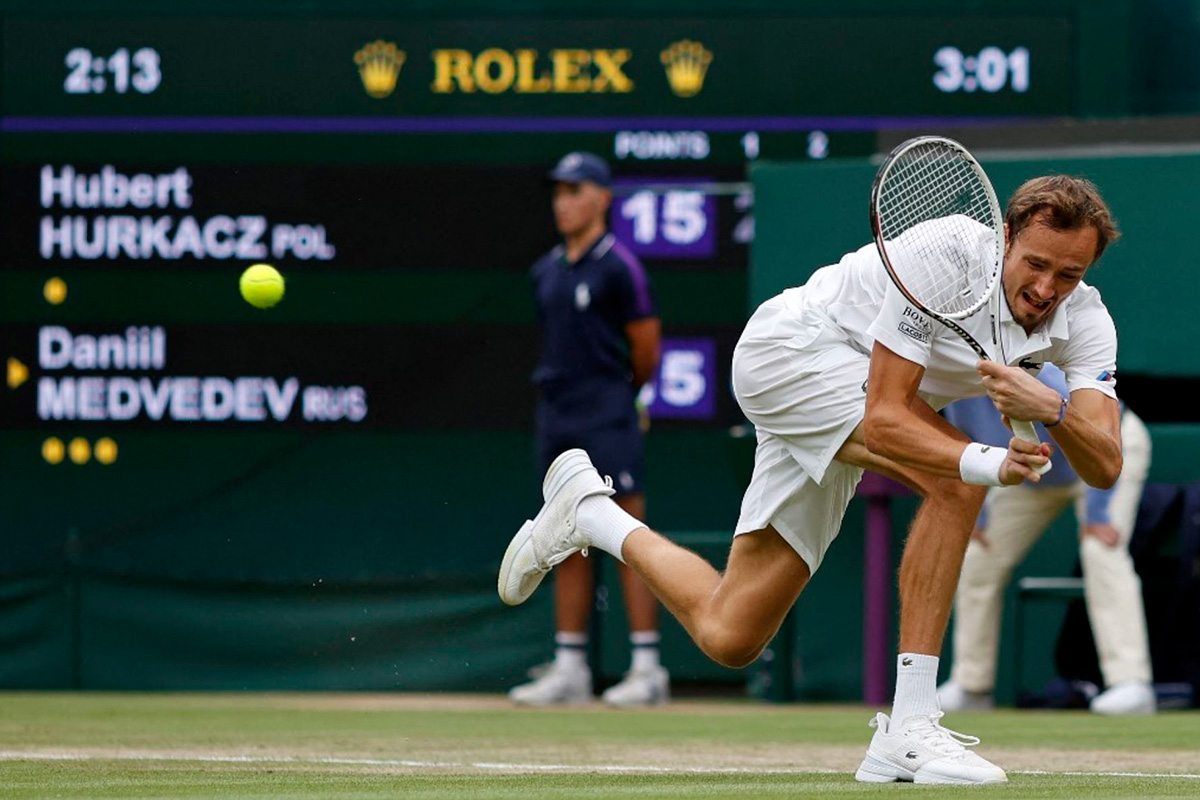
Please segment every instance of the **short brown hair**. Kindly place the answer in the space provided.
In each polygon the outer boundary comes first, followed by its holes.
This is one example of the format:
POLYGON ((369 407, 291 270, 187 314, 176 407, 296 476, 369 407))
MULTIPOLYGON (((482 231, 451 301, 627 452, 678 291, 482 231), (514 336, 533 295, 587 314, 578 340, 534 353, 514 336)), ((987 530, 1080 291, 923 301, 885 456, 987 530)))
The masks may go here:
POLYGON ((1108 244, 1119 238, 1120 234, 1111 213, 1095 184, 1084 178, 1066 175, 1049 175, 1031 179, 1022 184, 1011 196, 1005 214, 1010 241, 1038 215, 1044 212, 1043 222, 1054 230, 1076 230, 1090 224, 1096 229, 1098 236, 1094 260, 1098 260, 1108 244))

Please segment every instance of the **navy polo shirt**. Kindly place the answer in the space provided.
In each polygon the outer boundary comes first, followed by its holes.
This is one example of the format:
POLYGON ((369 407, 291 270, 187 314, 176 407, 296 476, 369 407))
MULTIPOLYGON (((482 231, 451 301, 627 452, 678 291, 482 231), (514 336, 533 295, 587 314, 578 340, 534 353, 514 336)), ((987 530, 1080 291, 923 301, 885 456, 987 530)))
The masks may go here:
POLYGON ((624 329, 628 322, 656 316, 648 276, 637 258, 608 232, 574 263, 568 263, 563 245, 542 256, 531 269, 542 336, 542 353, 533 377, 541 392, 545 413, 558 421, 601 424, 619 414, 623 418, 635 414, 629 344, 624 329))

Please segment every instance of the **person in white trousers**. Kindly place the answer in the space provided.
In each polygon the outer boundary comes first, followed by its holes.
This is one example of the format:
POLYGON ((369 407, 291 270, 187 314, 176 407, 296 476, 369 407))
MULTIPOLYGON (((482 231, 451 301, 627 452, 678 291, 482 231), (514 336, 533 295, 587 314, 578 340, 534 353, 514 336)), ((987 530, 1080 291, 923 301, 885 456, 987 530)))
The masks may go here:
MULTIPOLYGON (((1055 459, 1053 469, 1039 483, 995 488, 989 494, 966 554, 954 605, 953 667, 950 680, 938 689, 942 710, 979 710, 992 707, 1004 595, 1013 571, 1053 521, 1072 504, 1079 524, 1086 604, 1107 689, 1092 700, 1090 709, 1101 714, 1153 713, 1155 704, 1141 585, 1127 550, 1150 461, 1151 443, 1147 428, 1133 412, 1124 407, 1121 420, 1124 464, 1118 483, 1110 490, 1088 488, 1062 459, 1055 459)), ((977 440, 1003 444, 1009 436, 991 402, 971 399, 950 405, 945 412, 951 422, 977 440)), ((1066 387, 1062 372, 1048 363, 1038 377, 1064 394, 1066 387)))

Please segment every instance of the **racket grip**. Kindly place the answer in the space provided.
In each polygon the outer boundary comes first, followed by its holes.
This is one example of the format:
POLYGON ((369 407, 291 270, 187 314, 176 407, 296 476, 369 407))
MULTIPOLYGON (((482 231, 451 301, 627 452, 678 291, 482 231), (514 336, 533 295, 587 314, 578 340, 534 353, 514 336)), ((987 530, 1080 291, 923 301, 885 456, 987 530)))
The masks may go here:
MULTIPOLYGON (((1027 421, 1010 419, 1010 423, 1013 431, 1019 438, 1031 443, 1040 443, 1040 439, 1033 424, 1027 421)), ((1052 463, 1049 460, 1044 466, 1032 468, 1039 475, 1043 475, 1051 469, 1052 463)))

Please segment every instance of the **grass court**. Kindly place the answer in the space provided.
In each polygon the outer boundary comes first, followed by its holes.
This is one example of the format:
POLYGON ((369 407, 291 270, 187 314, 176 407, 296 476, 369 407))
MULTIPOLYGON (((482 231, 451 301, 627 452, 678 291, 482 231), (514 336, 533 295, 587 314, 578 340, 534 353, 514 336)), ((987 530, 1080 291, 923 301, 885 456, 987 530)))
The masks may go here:
POLYGON ((774 706, 745 701, 682 701, 661 709, 618 711, 599 706, 546 710, 514 709, 503 698, 487 695, 326 694, 132 694, 8 693, 0 695, 0 784, 5 798, 251 798, 272 797, 337 799, 399 797, 432 800, 467 798, 858 798, 898 796, 1029 798, 1177 798, 1200 796, 1200 712, 1167 712, 1148 717, 1103 718, 1083 712, 998 712, 954 715, 944 720, 949 727, 982 737, 981 753, 1009 770, 1009 785, 965 788, 857 784, 851 776, 869 740, 871 709, 854 706, 774 706))

